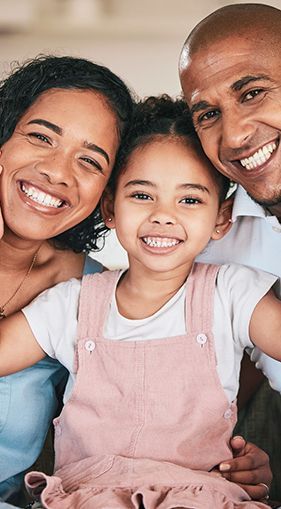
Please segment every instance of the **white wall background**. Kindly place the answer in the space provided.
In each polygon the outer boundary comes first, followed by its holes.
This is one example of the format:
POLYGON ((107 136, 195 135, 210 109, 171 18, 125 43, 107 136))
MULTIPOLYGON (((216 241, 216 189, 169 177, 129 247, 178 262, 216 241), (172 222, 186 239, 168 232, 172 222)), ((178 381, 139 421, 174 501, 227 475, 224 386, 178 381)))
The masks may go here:
MULTIPOLYGON (((67 54, 85 57, 107 66, 122 77, 138 95, 143 96, 165 92, 176 96, 180 91, 177 69, 178 57, 183 43, 188 33, 198 21, 214 10, 224 5, 235 3, 246 3, 245 1, 205 0, 149 0, 0 0, 0 74, 5 74, 9 72, 11 60, 23 61, 40 53, 67 54)), ((106 241, 106 247, 97 257, 110 267, 123 266, 126 262, 126 257, 111 234, 106 241)), ((280 0, 258 2, 254 3, 265 3, 280 8, 280 0)))

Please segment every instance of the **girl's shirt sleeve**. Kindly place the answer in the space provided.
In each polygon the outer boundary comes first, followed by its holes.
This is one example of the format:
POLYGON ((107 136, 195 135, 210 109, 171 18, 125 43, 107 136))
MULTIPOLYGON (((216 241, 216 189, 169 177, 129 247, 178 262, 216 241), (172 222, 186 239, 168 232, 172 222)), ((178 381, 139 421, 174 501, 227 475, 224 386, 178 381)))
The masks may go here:
POLYGON ((77 329, 78 307, 81 284, 80 280, 73 278, 66 282, 60 283, 42 293, 37 297, 27 306, 22 310, 37 341, 46 354, 60 362, 71 372, 73 371, 74 350, 77 337, 77 329))

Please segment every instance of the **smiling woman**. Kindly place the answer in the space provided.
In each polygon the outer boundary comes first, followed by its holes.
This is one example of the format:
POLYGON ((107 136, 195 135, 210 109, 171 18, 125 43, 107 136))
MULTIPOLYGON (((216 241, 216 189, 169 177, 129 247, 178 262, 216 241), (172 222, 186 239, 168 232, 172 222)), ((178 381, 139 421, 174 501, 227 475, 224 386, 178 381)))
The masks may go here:
MULTIPOLYGON (((103 268, 84 254, 103 245, 103 235, 107 230, 102 220, 98 204, 111 172, 118 147, 130 118, 132 107, 132 98, 126 86, 119 78, 106 68, 83 59, 68 57, 42 56, 18 67, 0 86, 0 199, 4 221, 4 235, 0 242, 0 305, 2 317, 7 316, 20 309, 46 288, 72 277, 81 277, 83 273, 99 271, 103 268)), ((0 419, 0 499, 19 505, 19 493, 24 472, 36 459, 43 445, 49 425, 57 409, 57 388, 65 379, 66 372, 57 361, 48 358, 31 368, 11 376, 0 378, 1 415, 0 419)))

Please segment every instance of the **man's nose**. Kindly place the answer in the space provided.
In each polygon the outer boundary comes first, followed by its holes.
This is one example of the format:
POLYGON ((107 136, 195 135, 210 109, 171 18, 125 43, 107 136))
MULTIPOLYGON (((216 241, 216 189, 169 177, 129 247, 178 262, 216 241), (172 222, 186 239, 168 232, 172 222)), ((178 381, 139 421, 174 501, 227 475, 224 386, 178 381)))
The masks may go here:
POLYGON ((235 150, 243 148, 248 143, 251 138, 253 134, 255 129, 252 121, 247 114, 242 115, 241 113, 232 110, 224 114, 222 118, 222 145, 223 149, 230 150, 235 150))

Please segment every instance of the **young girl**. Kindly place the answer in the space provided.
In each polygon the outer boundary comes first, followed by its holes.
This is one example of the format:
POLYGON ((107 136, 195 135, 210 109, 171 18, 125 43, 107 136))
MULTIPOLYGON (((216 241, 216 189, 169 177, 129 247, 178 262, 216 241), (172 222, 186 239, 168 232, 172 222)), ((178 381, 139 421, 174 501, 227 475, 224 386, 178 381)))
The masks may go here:
POLYGON ((158 509, 268 507, 261 503, 252 501, 241 487, 226 480, 212 469, 230 455, 229 443, 236 417, 235 400, 238 388, 240 362, 244 348, 256 344, 268 354, 281 359, 280 329, 281 325, 281 304, 270 289, 277 279, 272 275, 237 265, 214 266, 194 263, 195 258, 212 239, 220 239, 230 228, 228 206, 224 201, 228 188, 228 180, 215 171, 202 152, 191 127, 182 102, 163 98, 151 98, 136 108, 134 125, 119 156, 109 190, 103 204, 105 223, 116 230, 121 243, 128 253, 129 269, 84 277, 83 282, 73 279, 43 293, 21 312, 1 322, 0 375, 14 372, 42 359, 47 354, 59 360, 70 372, 65 406, 60 417, 55 420, 56 463, 53 477, 35 471, 26 476, 26 482, 33 495, 40 497, 43 508, 133 508, 158 509))

